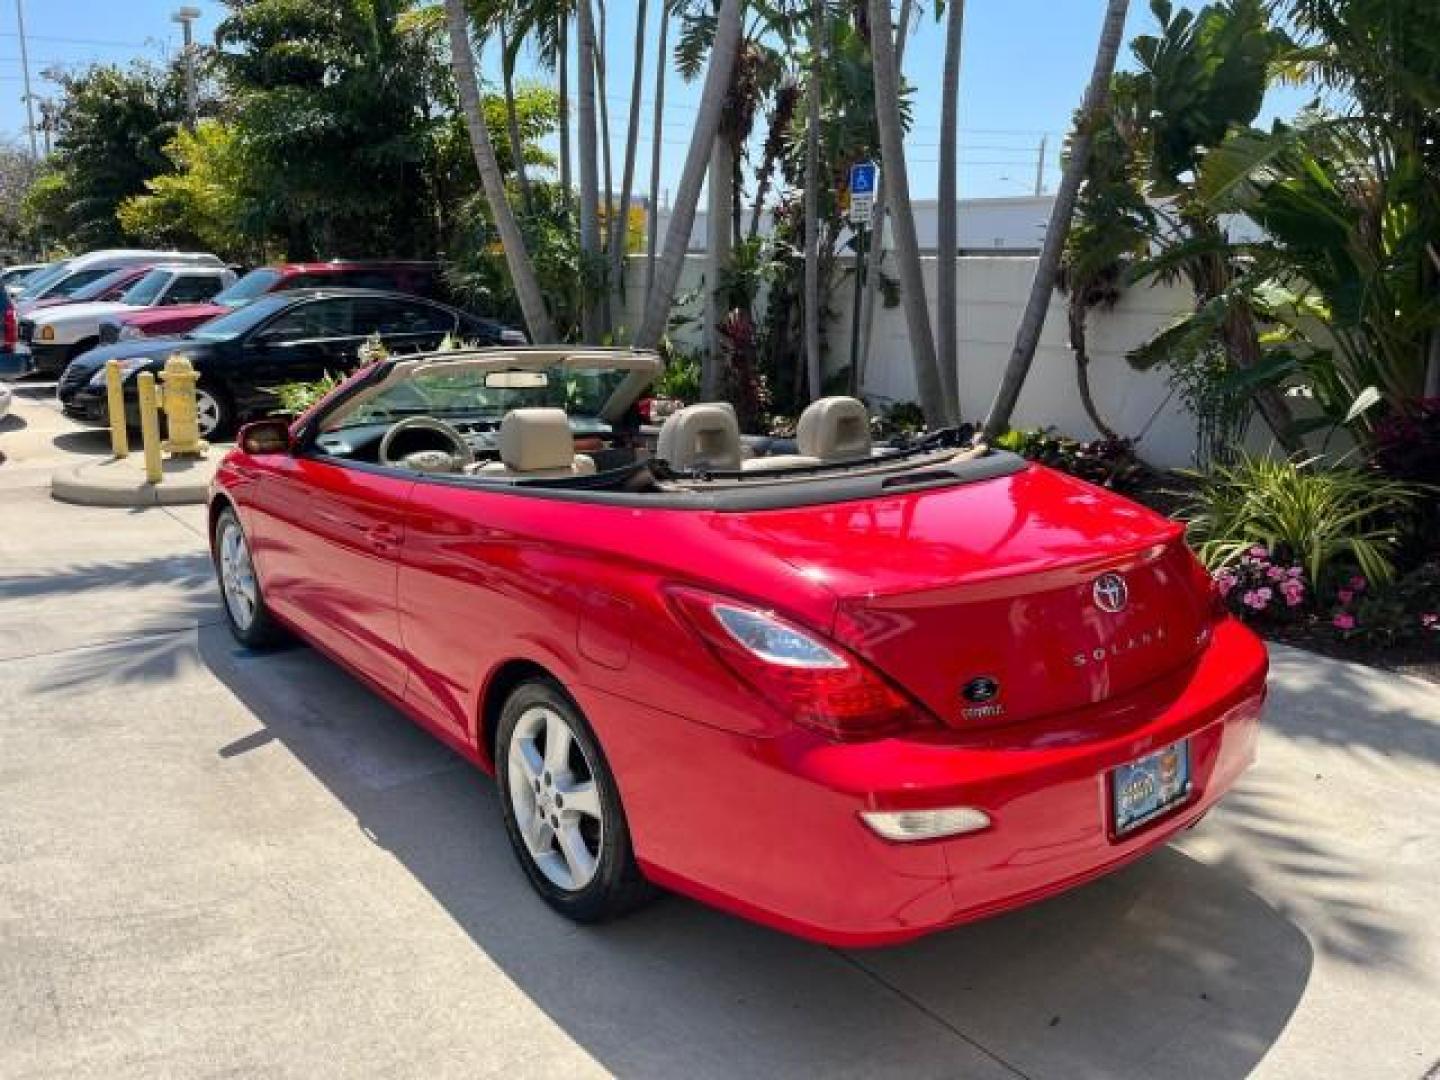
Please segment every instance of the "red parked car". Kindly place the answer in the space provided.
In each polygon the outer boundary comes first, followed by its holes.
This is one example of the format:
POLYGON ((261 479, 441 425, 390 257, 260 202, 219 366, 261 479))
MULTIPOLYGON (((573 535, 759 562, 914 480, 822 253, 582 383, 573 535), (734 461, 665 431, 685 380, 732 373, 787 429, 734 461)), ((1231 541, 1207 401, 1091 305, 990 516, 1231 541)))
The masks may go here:
POLYGON ((498 781, 506 828, 521 865, 545 901, 580 922, 619 915, 662 886, 799 935, 846 946, 894 942, 1036 901, 1121 867, 1199 821, 1253 761, 1268 664, 1263 644, 1225 611, 1175 523, 1098 488, 1006 453, 966 448, 968 430, 942 432, 889 449, 871 446, 864 406, 848 397, 817 401, 800 420, 796 454, 745 459, 729 406, 694 405, 666 419, 655 454, 638 445, 635 404, 661 367, 654 355, 614 350, 487 349, 383 362, 358 373, 297 422, 254 423, 220 467, 209 503, 214 555, 231 628, 243 644, 262 646, 286 629, 312 642, 498 781))
POLYGON ((207 303, 170 306, 108 318, 101 323, 100 338, 102 344, 147 337, 178 336, 270 292, 307 288, 361 288, 403 293, 434 299, 445 299, 439 265, 429 261, 333 261, 313 263, 293 263, 254 269, 207 303))

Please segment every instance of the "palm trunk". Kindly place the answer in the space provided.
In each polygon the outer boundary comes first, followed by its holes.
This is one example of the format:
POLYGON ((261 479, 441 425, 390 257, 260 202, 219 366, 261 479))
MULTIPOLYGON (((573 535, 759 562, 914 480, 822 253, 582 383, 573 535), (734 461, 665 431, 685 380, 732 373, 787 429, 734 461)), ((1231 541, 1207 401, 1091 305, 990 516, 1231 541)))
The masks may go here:
POLYGON ((558 96, 560 139, 560 182, 566 203, 572 196, 572 155, 570 123, 569 70, 569 16, 563 12, 558 17, 557 40, 558 96))
POLYGON ((730 143, 722 135, 715 139, 712 149, 708 179, 707 240, 707 268, 705 290, 705 354, 702 360, 702 392, 706 400, 714 400, 723 384, 722 369, 725 351, 721 333, 721 324, 728 312, 728 303, 722 288, 722 278, 732 256, 731 205, 733 194, 733 163, 730 143))
POLYGON ((777 91, 774 108, 769 118, 769 130, 760 167, 756 175, 756 189, 748 235, 752 242, 758 235, 770 188, 783 148, 784 136, 793 121, 798 92, 794 82, 787 82, 777 91))
POLYGON ((1093 426, 1103 438, 1116 439, 1118 434, 1102 418, 1095 404, 1089 375, 1090 359, 1088 352, 1087 323, 1088 310, 1084 298, 1086 290, 1077 283, 1071 290, 1068 307, 1069 340, 1076 364, 1077 385, 1082 405, 1093 426))
POLYGON ((520 230, 508 202, 503 179, 486 124, 477 81, 463 0, 446 0, 446 12, 450 38, 452 66, 478 172, 504 251, 508 267, 531 340, 538 344, 555 341, 554 329, 520 230))
POLYGON ((585 263, 582 269, 582 335, 586 343, 598 344, 602 337, 600 320, 593 289, 593 273, 602 257, 598 213, 599 202, 596 127, 594 22, 589 0, 579 0, 577 7, 577 45, 579 94, 578 123, 580 199, 579 218, 581 256, 585 263))
MULTIPOLYGON (((601 159, 603 170, 603 206, 604 210, 602 244, 607 251, 611 225, 615 211, 612 163, 612 150, 608 100, 606 31, 607 17, 604 0, 596 0, 598 15, 595 64, 600 132, 601 159)), ((614 283, 607 279, 603 284, 601 315, 602 334, 608 336, 613 329, 613 309, 611 300, 614 283)), ((608 279, 608 265, 604 264, 605 276, 608 279)))
POLYGON ((943 73, 938 196, 937 285, 938 361, 948 423, 957 426, 961 418, 959 396, 957 324, 959 309, 957 270, 958 245, 957 162, 958 120, 958 93, 963 32, 964 0, 948 0, 946 47, 943 73))
POLYGON ((636 339, 638 348, 655 348, 666 331, 675 292, 683 266, 701 187, 704 181, 708 159, 716 138, 738 51, 742 28, 742 0, 723 0, 716 18, 716 27, 709 64, 691 139, 654 281, 636 339))
POLYGON ((627 143, 622 175, 619 205, 611 232, 610 259, 610 285, 617 305, 623 316, 625 295, 623 271, 629 236, 629 216, 641 117, 641 101, 644 70, 647 0, 638 0, 636 11, 635 51, 627 132, 627 143))
POLYGON ((648 215, 646 299, 654 288, 658 237, 658 219, 660 199, 660 175, 662 158, 664 103, 666 82, 667 42, 670 17, 668 3, 663 0, 660 6, 660 17, 654 109, 652 127, 652 146, 650 180, 650 201, 648 215))
POLYGON ((1425 379, 1423 395, 1426 399, 1440 398, 1440 327, 1431 331, 1429 340, 1427 370, 1425 379))
POLYGON ((814 0, 811 15, 811 43, 812 55, 807 93, 806 152, 804 205, 804 291, 803 330, 808 391, 811 399, 818 399, 822 394, 823 371, 822 360, 819 248, 819 196, 821 185, 820 129, 824 42, 827 10, 825 0, 814 0))
POLYGON ((895 234, 896 252, 919 404, 930 428, 945 426, 949 418, 937 362, 910 193, 899 104, 899 77, 889 0, 868 0, 876 114, 895 234))
MULTIPOLYGON (((873 333, 874 317, 879 296, 885 250, 885 226, 889 209, 883 172, 877 183, 872 231, 872 248, 869 267, 865 276, 864 289, 861 304, 861 323, 856 364, 856 385, 863 388, 873 333)), ((903 61, 909 35, 909 25, 913 12, 913 0, 902 0, 897 25, 896 62, 897 70, 903 71, 903 61)))
POLYGON ((502 79, 508 138, 512 162, 524 209, 527 213, 533 213, 534 207, 533 198, 524 157, 524 145, 519 125, 518 113, 514 93, 514 67, 510 54, 510 42, 502 21, 499 30, 499 42, 501 54, 502 79))
POLYGON ((1092 139, 1090 118, 1106 106, 1116 59, 1123 37, 1129 0, 1109 0, 1088 88, 1071 140, 1070 154, 1057 192, 1027 304, 1023 313, 1011 355, 983 429, 983 437, 991 441, 1007 429, 1032 364, 1057 279, 1062 254, 1090 151, 1092 139))

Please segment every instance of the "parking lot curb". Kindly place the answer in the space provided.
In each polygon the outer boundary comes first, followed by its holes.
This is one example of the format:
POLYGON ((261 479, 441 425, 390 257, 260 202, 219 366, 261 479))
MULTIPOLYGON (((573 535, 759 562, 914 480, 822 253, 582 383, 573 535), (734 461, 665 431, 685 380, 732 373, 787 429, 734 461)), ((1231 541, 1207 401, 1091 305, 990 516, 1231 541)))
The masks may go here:
POLYGON ((151 484, 145 478, 143 463, 137 454, 122 459, 106 458, 63 467, 54 473, 51 480, 51 495, 58 501, 81 505, 119 507, 145 507, 163 505, 204 504, 219 457, 213 454, 208 458, 190 459, 169 459, 164 462, 164 480, 158 484, 151 484))

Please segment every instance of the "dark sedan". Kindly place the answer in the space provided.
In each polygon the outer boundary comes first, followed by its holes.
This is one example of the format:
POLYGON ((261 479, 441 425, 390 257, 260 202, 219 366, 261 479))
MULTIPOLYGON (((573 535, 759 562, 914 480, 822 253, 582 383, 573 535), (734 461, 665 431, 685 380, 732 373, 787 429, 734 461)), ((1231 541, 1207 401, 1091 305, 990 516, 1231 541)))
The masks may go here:
POLYGON ((201 432, 206 438, 223 437, 243 418, 276 408, 276 386, 347 373, 358 364, 361 344, 376 335, 392 354, 433 352, 446 337, 476 345, 524 344, 524 334, 435 302, 399 294, 367 290, 329 289, 271 294, 213 320, 181 337, 122 342, 93 349, 71 363, 60 378, 57 395, 66 415, 91 423, 108 423, 104 369, 108 360, 119 359, 125 367, 127 414, 132 424, 138 422, 134 378, 142 371, 159 372, 171 355, 189 358, 200 376, 197 394, 201 432))

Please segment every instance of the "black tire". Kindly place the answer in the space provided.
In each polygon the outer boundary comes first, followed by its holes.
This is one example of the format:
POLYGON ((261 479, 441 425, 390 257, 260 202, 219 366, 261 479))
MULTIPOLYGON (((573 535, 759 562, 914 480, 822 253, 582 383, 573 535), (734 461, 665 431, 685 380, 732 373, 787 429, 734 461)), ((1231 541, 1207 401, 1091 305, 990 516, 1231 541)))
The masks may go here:
POLYGON ((236 428, 237 414, 233 401, 228 393, 222 388, 202 378, 197 385, 197 405, 202 413, 200 437, 211 442, 228 438, 236 428), (208 396, 215 406, 216 423, 208 432, 204 428, 203 407, 204 399, 201 395, 208 396))
POLYGON ((250 558, 248 539, 233 508, 226 506, 216 516, 211 539, 212 557, 221 594, 222 605, 231 633, 241 644, 254 649, 265 649, 284 643, 286 634, 270 613, 266 604, 258 575, 251 564, 250 574, 253 584, 253 612, 247 621, 236 615, 236 608, 241 606, 232 600, 227 586, 224 548, 229 530, 236 530, 244 545, 247 562, 250 558))
POLYGON ((506 831, 515 854, 533 887, 551 908, 577 923, 599 923, 629 913, 653 898, 657 890, 644 879, 635 861, 629 831, 615 780, 600 745, 581 711, 559 686, 548 680, 539 679, 520 684, 505 702, 499 721, 496 742, 496 776, 506 831), (518 823, 509 771, 511 748, 521 721, 537 707, 558 714, 570 731, 581 757, 570 759, 590 772, 601 810, 594 875, 582 888, 566 890, 550 878, 532 855, 518 823))

